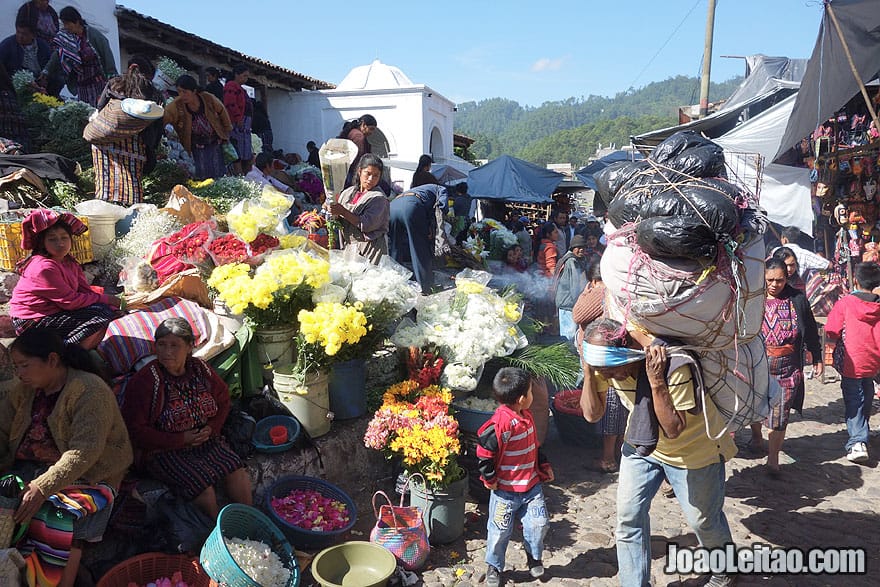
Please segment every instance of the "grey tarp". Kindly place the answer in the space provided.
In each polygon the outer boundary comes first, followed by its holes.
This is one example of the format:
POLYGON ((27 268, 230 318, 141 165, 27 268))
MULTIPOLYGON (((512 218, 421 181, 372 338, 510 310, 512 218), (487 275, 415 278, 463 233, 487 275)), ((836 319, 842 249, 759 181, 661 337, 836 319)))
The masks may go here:
POLYGON ((552 203, 552 195, 564 177, 563 175, 523 160, 507 155, 503 155, 472 171, 468 175, 469 194, 474 198, 520 203, 552 203))
MULTIPOLYGON (((831 19, 826 10, 821 23, 817 40, 798 93, 798 97, 774 160, 779 157, 806 137, 822 122, 848 102, 853 96, 859 93, 858 85, 849 65, 843 46, 831 19)), ((830 5, 839 22, 845 39, 862 82, 866 83, 876 77, 880 68, 880 4, 875 0, 835 0, 830 5)))

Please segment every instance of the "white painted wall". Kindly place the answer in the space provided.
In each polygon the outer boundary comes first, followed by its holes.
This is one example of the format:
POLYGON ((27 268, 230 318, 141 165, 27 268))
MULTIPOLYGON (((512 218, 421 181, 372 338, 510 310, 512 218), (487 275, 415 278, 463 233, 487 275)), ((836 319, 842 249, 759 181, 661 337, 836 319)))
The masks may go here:
MULTIPOLYGON (((56 12, 60 13, 61 9, 67 6, 73 6, 78 10, 89 26, 93 26, 107 37, 116 62, 116 70, 121 71, 118 29, 115 13, 116 0, 65 0, 61 2, 56 1, 51 3, 56 12)), ((0 39, 4 38, 15 33, 14 24, 18 9, 25 1, 1 0, 0 5, 0 34, 0 39)))
MULTIPOLYGON (((371 113, 376 119, 389 144, 389 158, 415 163, 422 154, 431 153, 431 134, 436 129, 442 151, 432 153, 436 162, 441 163, 453 157, 454 104, 427 86, 417 85, 410 87, 379 90, 361 90, 357 91, 331 90, 292 92, 269 90, 267 94, 267 107, 273 127, 274 145, 287 151, 306 155, 306 142, 313 140, 320 146, 325 140, 337 136, 344 121, 371 113)), ((412 170, 392 169, 391 179, 403 181, 407 188, 412 176, 412 170)))

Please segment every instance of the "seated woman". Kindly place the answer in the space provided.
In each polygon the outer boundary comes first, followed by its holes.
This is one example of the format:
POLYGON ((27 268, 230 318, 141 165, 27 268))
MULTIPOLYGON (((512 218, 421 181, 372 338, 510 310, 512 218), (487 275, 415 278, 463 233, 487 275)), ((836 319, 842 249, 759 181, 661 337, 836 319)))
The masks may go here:
POLYGON ((9 308, 16 334, 20 335, 29 330, 54 331, 67 343, 79 345, 87 349, 94 349, 101 340, 108 324, 114 317, 122 301, 118 297, 97 293, 91 289, 79 264, 71 254, 72 236, 84 233, 88 228, 72 214, 56 212, 48 209, 36 209, 22 221, 22 249, 34 251, 16 267, 21 277, 12 294, 9 308))
POLYGON ((524 272, 527 270, 528 266, 523 256, 523 250, 521 246, 517 244, 510 247, 505 251, 505 266, 518 272, 524 272))
POLYGON ((0 473, 17 473, 27 484, 14 517, 16 523, 30 522, 27 535, 19 547, 26 559, 28 584, 73 586, 80 562, 82 541, 94 542, 101 540, 109 519, 116 491, 133 459, 128 433, 113 393, 96 372, 86 351, 75 345, 66 345, 56 333, 28 329, 11 344, 10 355, 19 379, 0 399, 0 473))
POLYGON ((156 330, 154 338, 157 358, 138 371, 129 382, 122 411, 137 453, 137 465, 152 477, 168 485, 175 494, 193 503, 215 520, 220 510, 213 486, 224 479, 229 497, 235 502, 249 505, 253 502, 251 481, 241 460, 220 433, 230 409, 230 399, 227 386, 205 361, 192 357, 195 338, 190 324, 184 318, 170 318, 163 321, 156 330))

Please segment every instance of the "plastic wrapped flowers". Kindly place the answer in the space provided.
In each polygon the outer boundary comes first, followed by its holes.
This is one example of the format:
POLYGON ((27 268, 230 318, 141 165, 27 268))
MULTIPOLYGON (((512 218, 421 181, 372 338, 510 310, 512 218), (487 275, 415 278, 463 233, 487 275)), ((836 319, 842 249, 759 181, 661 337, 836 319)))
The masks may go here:
POLYGON ((418 317, 416 323, 406 318, 401 322, 391 339, 397 346, 406 347, 437 346, 446 361, 441 382, 451 388, 469 391, 476 388, 480 367, 490 359, 509 355, 528 343, 517 325, 522 316, 522 302, 512 293, 503 297, 486 285, 492 277, 489 273, 466 269, 458 274, 454 292, 441 292, 424 298, 418 306, 418 317))
POLYGON ((262 191, 258 198, 244 200, 235 205, 227 214, 227 220, 230 230, 247 242, 252 242, 261 233, 279 236, 288 232, 280 225, 288 214, 293 203, 293 199, 279 191, 267 186, 262 191))

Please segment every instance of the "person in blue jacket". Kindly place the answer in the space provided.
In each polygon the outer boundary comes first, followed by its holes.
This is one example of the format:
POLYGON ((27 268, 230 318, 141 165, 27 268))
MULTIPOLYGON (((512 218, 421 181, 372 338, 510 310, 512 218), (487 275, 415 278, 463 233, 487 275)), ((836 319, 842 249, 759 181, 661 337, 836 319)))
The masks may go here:
POLYGON ((389 255, 400 264, 411 263, 415 280, 419 283, 423 294, 429 294, 433 286, 433 272, 434 244, 438 230, 443 230, 436 213, 436 208, 440 208, 442 212, 440 218, 445 215, 448 205, 448 195, 445 187, 435 184, 425 184, 405 191, 395 198, 390 204, 389 247, 389 255))
POLYGON ((37 37, 33 25, 26 21, 22 20, 15 23, 16 33, 5 38, 0 44, 0 59, 10 76, 20 70, 30 70, 36 78, 49 61, 51 54, 51 49, 48 43, 37 37))

